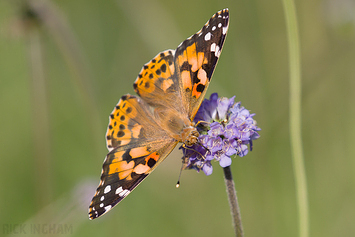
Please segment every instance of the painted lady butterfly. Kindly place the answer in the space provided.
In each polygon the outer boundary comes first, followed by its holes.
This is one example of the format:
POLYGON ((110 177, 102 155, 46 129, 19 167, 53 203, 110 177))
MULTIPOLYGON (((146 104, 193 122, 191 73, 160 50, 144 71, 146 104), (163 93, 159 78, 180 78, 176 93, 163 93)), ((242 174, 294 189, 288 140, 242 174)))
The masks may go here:
POLYGON ((144 65, 134 84, 134 89, 139 96, 123 95, 111 114, 106 137, 109 152, 106 157, 103 166, 100 183, 89 207, 89 218, 94 219, 104 214, 123 199, 157 167, 169 154, 180 141, 187 146, 191 146, 197 142, 199 134, 192 121, 196 114, 203 100, 213 72, 221 52, 228 28, 229 16, 228 8, 215 13, 202 29, 181 43, 176 50, 167 50, 160 53, 149 62, 144 65))

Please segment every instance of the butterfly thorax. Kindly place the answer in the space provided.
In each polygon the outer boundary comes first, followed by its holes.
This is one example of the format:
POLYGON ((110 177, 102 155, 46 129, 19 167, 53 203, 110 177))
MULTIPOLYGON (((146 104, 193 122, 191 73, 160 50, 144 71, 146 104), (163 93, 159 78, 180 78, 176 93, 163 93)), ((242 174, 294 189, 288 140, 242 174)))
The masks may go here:
POLYGON ((171 106, 167 107, 163 107, 155 108, 154 113, 156 120, 160 126, 162 128, 174 139, 187 145, 187 146, 191 146, 197 142, 199 135, 199 133, 195 127, 193 122, 188 118, 187 114, 180 110, 178 106, 174 108, 171 106))

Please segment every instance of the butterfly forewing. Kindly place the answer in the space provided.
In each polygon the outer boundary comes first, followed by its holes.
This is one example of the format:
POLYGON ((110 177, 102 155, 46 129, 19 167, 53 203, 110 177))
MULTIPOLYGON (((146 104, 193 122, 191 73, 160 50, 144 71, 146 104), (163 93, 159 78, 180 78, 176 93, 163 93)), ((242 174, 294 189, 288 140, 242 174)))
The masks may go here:
POLYGON ((210 20, 204 25, 202 29, 180 44, 175 53, 175 70, 179 79, 180 77, 180 86, 183 102, 188 108, 188 114, 190 119, 192 120, 196 114, 201 104, 212 76, 215 67, 219 58, 227 32, 229 23, 229 12, 227 8, 214 14, 210 20))
POLYGON ((118 147, 112 150, 106 157, 103 167, 100 184, 92 201, 89 210, 89 218, 92 219, 99 217, 107 212, 124 198, 153 171, 156 167, 173 149, 176 146, 177 142, 168 138, 168 140, 162 139, 148 144, 130 144, 118 147))

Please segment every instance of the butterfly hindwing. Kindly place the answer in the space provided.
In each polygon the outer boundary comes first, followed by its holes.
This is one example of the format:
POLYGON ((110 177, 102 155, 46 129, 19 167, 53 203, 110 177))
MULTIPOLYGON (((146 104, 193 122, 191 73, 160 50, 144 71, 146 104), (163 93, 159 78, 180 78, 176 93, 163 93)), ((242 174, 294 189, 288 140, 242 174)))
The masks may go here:
POLYGON ((173 63, 175 51, 173 50, 166 50, 158 54, 150 61, 143 66, 134 84, 134 88, 137 94, 146 102, 153 107, 157 107, 161 106, 165 107, 167 103, 172 103, 176 104, 176 98, 179 92, 179 86, 175 73, 175 68, 173 63))
POLYGON ((227 8, 214 14, 208 22, 204 25, 202 29, 181 43, 175 51, 175 71, 179 79, 180 77, 180 88, 183 102, 187 107, 189 118, 192 120, 196 114, 204 97, 215 67, 219 58, 228 29, 229 17, 229 12, 227 8))

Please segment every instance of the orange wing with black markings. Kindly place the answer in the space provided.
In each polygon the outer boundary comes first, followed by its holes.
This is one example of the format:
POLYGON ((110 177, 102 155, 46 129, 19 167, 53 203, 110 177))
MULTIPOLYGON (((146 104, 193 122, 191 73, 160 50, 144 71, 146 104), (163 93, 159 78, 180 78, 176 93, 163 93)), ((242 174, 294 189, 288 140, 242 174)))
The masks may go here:
POLYGON ((106 141, 108 150, 111 151, 114 147, 125 145, 129 143, 135 143, 139 141, 140 143, 149 141, 158 137, 161 136, 160 131, 159 125, 155 123, 153 116, 148 106, 141 98, 134 96, 128 94, 123 96, 114 109, 110 115, 109 123, 106 135, 106 141))
POLYGON ((137 94, 146 102, 153 107, 166 106, 166 103, 176 103, 178 98, 179 88, 179 84, 175 74, 174 58, 175 50, 166 50, 156 55, 151 61, 144 65, 135 82, 134 83, 134 88, 137 94))
POLYGON ((187 39, 179 45, 175 52, 175 69, 177 76, 180 80, 180 88, 183 102, 187 107, 189 118, 193 120, 203 100, 222 49, 229 25, 229 13, 228 9, 224 9, 213 15, 209 21, 205 24, 201 30, 187 39))
POLYGON ((149 173, 153 171, 158 164, 163 161, 176 145, 177 141, 171 137, 155 123, 151 113, 147 104, 138 97, 128 95, 124 95, 121 99, 110 116, 110 120, 107 132, 107 146, 110 151, 106 157, 103 166, 100 183, 89 208, 89 218, 92 219, 96 218, 108 211, 130 193, 149 173))
POLYGON ((135 144, 127 144, 114 149, 107 155, 104 163, 101 177, 101 181, 97 189, 94 197, 89 208, 89 218, 92 219, 99 217, 107 212, 124 198, 149 175, 161 161, 169 154, 178 143, 170 140, 158 140, 155 142, 149 145, 155 149, 148 149, 149 146, 142 145, 141 147, 135 147, 135 144))

